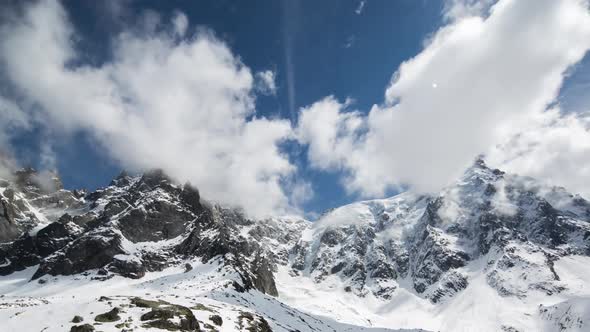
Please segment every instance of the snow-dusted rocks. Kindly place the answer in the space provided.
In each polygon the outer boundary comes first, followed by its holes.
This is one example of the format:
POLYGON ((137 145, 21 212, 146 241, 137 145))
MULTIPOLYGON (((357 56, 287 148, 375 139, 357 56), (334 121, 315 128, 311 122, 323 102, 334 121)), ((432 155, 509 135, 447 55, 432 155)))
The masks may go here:
POLYGON ((161 171, 155 170, 138 177, 131 177, 123 173, 112 182, 110 186, 87 195, 83 198, 84 208, 75 210, 71 209, 56 221, 34 233, 26 232, 16 241, 5 244, 0 256, 4 261, 0 273, 7 274, 32 266, 39 265, 32 278, 37 279, 47 275, 68 275, 84 273, 95 273, 97 279, 106 279, 115 274, 131 278, 141 278, 149 271, 159 271, 166 267, 177 264, 184 257, 198 257, 205 261, 221 256, 226 264, 237 271, 240 277, 234 286, 245 291, 254 288, 273 295, 277 294, 272 275, 273 263, 256 242, 246 240, 241 234, 241 226, 250 223, 240 212, 201 202, 198 191, 189 185, 178 186, 161 171))
MULTIPOLYGON (((278 289, 287 303, 352 322, 382 326, 394 322, 400 327, 420 327, 443 331, 470 330, 452 319, 466 323, 489 319, 489 325, 483 325, 483 330, 498 331, 558 330, 541 325, 536 306, 541 303, 553 303, 582 293, 590 299, 590 291, 578 283, 571 283, 572 275, 578 275, 569 268, 564 271, 560 263, 574 259, 588 261, 590 242, 590 204, 581 197, 569 194, 563 188, 549 187, 531 179, 489 168, 479 159, 462 177, 436 195, 418 195, 406 193, 387 199, 359 202, 332 210, 302 232, 301 239, 290 249, 289 264, 280 265, 278 276, 278 289), (310 299, 297 294, 304 290, 310 299), (337 310, 333 302, 340 303, 337 310), (466 309, 472 316, 463 314, 466 309), (306 284, 303 289, 296 284, 306 284)), ((590 276, 582 274, 580 283, 590 284, 590 276)))
POLYGON ((57 176, 51 173, 39 174, 31 168, 17 171, 10 180, 0 178, 0 243, 17 239, 24 232, 35 231, 44 225, 56 220, 67 211, 83 208, 84 202, 82 198, 84 192, 78 191, 71 192, 62 189, 61 182, 57 176))
POLYGON ((540 291, 550 295, 562 291, 565 286, 554 283, 560 279, 553 267, 553 262, 562 256, 572 254, 588 255, 590 246, 589 203, 580 197, 567 194, 563 189, 543 187, 531 179, 506 174, 498 170, 490 169, 479 159, 458 181, 435 196, 418 196, 406 193, 390 199, 361 202, 336 209, 325 215, 306 232, 312 234, 310 239, 303 238, 293 247, 290 264, 294 275, 307 275, 318 284, 332 276, 337 276, 346 291, 350 291, 361 297, 369 294, 385 300, 390 299, 400 287, 412 287, 411 291, 435 303, 458 294, 469 285, 469 272, 471 261, 486 260, 486 264, 479 272, 485 274, 489 285, 503 296, 525 296, 530 291, 540 291))
POLYGON ((12 328, 25 315, 14 315, 20 302, 34 305, 37 314, 48 315, 54 306, 63 305, 69 316, 47 326, 35 325, 35 329, 64 330, 74 315, 83 314, 85 321, 77 325, 96 323, 88 312, 77 312, 77 306, 65 306, 60 293, 76 294, 74 302, 100 313, 117 307, 122 322, 102 323, 100 330, 130 329, 137 331, 166 326, 190 326, 193 330, 316 331, 392 331, 385 328, 422 328, 439 331, 581 331, 589 329, 587 303, 590 298, 590 202, 561 188, 544 186, 535 180, 490 169, 479 159, 461 178, 437 194, 423 195, 407 192, 391 198, 359 202, 331 210, 314 223, 295 216, 256 220, 245 217, 241 211, 205 201, 193 186, 177 184, 158 169, 135 177, 122 172, 109 186, 91 193, 66 191, 56 185, 52 190, 43 189, 32 171, 22 172, 21 180, 0 182, 4 213, 0 223, 4 236, 0 251, 0 293, 7 296, 0 301, 0 319, 7 318, 12 328), (133 302, 134 297, 187 309, 179 317, 164 312, 165 321, 150 316, 152 308, 139 309, 133 302), (108 306, 97 299, 101 296, 109 296, 108 306))

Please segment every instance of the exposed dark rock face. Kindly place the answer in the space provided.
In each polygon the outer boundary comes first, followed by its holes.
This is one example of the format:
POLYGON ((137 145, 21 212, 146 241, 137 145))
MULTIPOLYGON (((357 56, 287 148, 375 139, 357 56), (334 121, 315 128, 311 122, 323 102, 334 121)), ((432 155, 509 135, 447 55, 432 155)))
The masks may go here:
POLYGON ((73 240, 79 232, 78 228, 73 224, 69 222, 63 222, 54 222, 39 231, 35 236, 37 248, 41 257, 46 257, 63 247, 73 240))
POLYGON ((119 227, 124 236, 132 242, 137 242, 156 241, 164 239, 171 239, 180 235, 187 229, 187 223, 194 219, 191 214, 185 211, 179 212, 174 204, 166 202, 154 201, 147 204, 141 208, 132 209, 126 214, 119 219, 119 227))
POLYGON ((6 275, 25 269, 26 267, 34 265, 38 263, 40 259, 35 243, 34 238, 26 234, 9 245, 5 245, 0 252, 0 257, 2 260, 3 264, 0 268, 0 275, 6 275))
MULTIPOLYGON (((88 194, 81 192, 69 192, 56 185, 53 189, 60 189, 50 194, 32 180, 34 173, 30 171, 19 173, 17 184, 6 183, 2 198, 8 208, 4 209, 7 216, 5 224, 13 224, 17 220, 21 220, 33 200, 40 208, 47 207, 64 213, 55 217, 55 221, 40 229, 36 234, 27 234, 22 226, 3 233, 9 237, 19 233, 20 238, 0 246, 0 274, 6 274, 39 264, 33 280, 45 275, 70 275, 97 269, 102 279, 107 278, 109 274, 117 274, 131 278, 142 278, 146 272, 160 270, 185 258, 199 257, 204 262, 220 257, 225 265, 237 275, 239 285, 245 290, 256 289, 272 295, 277 295, 273 274, 273 257, 255 241, 240 234, 241 227, 252 226, 255 222, 247 218, 239 211, 202 203, 199 192, 188 183, 181 187, 160 170, 154 170, 135 178, 123 172, 107 187, 88 194), (28 194, 15 194, 15 190, 23 190, 28 189, 28 194), (160 245, 144 245, 147 243, 163 243, 160 245)), ((29 229, 40 223, 32 213, 29 229)), ((0 229, 4 220, 0 220, 0 229)))
POLYGON ((186 204, 193 213, 197 213, 203 210, 200 200, 200 195, 197 189, 193 187, 188 183, 183 186, 183 189, 180 194, 180 198, 183 203, 186 204))
POLYGON ((106 229, 98 229, 93 231, 86 233, 72 242, 64 248, 43 260, 33 278, 34 279, 38 278, 46 274, 55 275, 68 275, 80 273, 88 270, 100 268, 112 262, 116 255, 125 253, 121 246, 121 236, 112 230, 106 229))
POLYGON ((278 291, 276 287, 272 271, 273 270, 271 261, 259 250, 255 255, 253 260, 248 270, 251 275, 251 281, 253 288, 260 290, 267 294, 274 296, 278 296, 278 291))
POLYGON ((250 241, 239 235, 238 225, 249 223, 243 215, 235 211, 216 207, 214 208, 205 208, 195 222, 195 227, 185 240, 176 248, 177 252, 183 255, 196 255, 206 261, 218 256, 226 256, 226 262, 236 270, 240 276, 244 289, 256 289, 271 295, 278 295, 272 272, 273 266, 270 260, 256 242, 250 241))
POLYGON ((0 267, 0 275, 6 275, 37 264, 44 258, 65 246, 70 242, 74 240, 79 232, 78 228, 75 224, 68 222, 54 222, 42 229, 34 235, 24 234, 10 245, 4 247, 0 254, 0 258, 5 261, 4 266, 0 267))
POLYGON ((23 231, 16 224, 14 220, 14 208, 6 197, 2 197, 0 200, 0 241, 5 241, 13 239, 17 237, 23 231))
POLYGON ((416 239, 410 255, 412 263, 412 272, 415 290, 419 293, 424 292, 428 286, 432 285, 439 280, 444 273, 452 269, 456 269, 465 266, 470 256, 464 252, 450 249, 447 243, 440 232, 429 225, 427 225, 421 236, 416 239))

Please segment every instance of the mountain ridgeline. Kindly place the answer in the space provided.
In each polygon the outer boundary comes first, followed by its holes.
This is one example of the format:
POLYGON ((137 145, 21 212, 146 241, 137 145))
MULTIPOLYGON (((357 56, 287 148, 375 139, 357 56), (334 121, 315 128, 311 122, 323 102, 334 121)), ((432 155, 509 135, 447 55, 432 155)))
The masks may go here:
POLYGON ((14 188, 9 184, 2 194, 5 218, 0 221, 8 229, 22 230, 23 234, 12 239, 7 235, 5 239, 14 241, 3 246, 0 256, 4 263, 0 270, 0 274, 6 275, 30 266, 39 266, 32 278, 36 279, 46 275, 72 275, 95 270, 99 280, 116 274, 130 278, 141 278, 149 271, 159 271, 177 262, 185 256, 197 256, 206 261, 218 256, 223 256, 227 264, 236 270, 241 277, 239 287, 245 289, 255 288, 264 293, 278 295, 271 272, 272 261, 257 243, 238 236, 240 226, 253 223, 238 212, 201 203, 199 192, 189 185, 180 186, 175 184, 160 170, 155 170, 138 177, 131 177, 123 173, 111 182, 109 187, 84 195, 59 188, 54 191, 44 192, 30 179, 25 187, 16 182, 14 188), (153 246, 141 245, 154 242, 153 246))
MULTIPOLYGON (((63 189, 58 177, 45 182, 31 169, 18 171, 12 179, 0 181, 0 274, 6 278, 30 270, 29 282, 47 282, 73 275, 93 283, 106 283, 117 278, 148 279, 151 274, 176 269, 192 270, 194 264, 216 264, 215 280, 225 280, 210 289, 224 289, 241 298, 258 294, 290 314, 280 315, 252 300, 240 304, 256 313, 272 330, 361 331, 371 326, 451 330, 449 323, 432 313, 470 298, 476 290, 505 301, 523 303, 519 310, 523 317, 507 315, 488 330, 527 331, 531 326, 548 331, 581 331, 589 327, 590 300, 579 292, 577 283, 590 280, 572 277, 577 265, 590 261, 590 202, 561 188, 546 186, 533 179, 489 168, 479 159, 453 184, 435 195, 406 192, 391 198, 358 202, 329 211, 313 223, 297 217, 248 218, 241 211, 212 203, 201 197, 196 187, 176 183, 158 169, 135 177, 122 172, 108 187, 91 192, 63 189), (328 292, 343 303, 367 303, 375 309, 375 318, 339 316, 319 300, 312 306, 301 305, 302 299, 288 292, 294 285, 307 288, 304 293, 328 292), (434 318, 430 321, 392 318, 398 308, 394 304, 408 298, 434 318), (293 321, 286 317, 304 317, 303 311, 329 317, 339 322, 351 318, 346 326, 314 318, 320 323, 293 321), (560 314, 571 303, 579 309, 560 314)), ((263 332, 267 325, 257 323, 263 332)), ((499 311, 512 309, 497 307, 499 311)))

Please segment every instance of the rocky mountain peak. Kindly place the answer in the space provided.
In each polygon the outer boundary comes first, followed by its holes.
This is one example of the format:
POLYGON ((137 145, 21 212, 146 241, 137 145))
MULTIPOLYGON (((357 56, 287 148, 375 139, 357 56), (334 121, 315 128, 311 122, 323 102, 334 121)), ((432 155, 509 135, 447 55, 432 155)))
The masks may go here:
MULTIPOLYGON (((0 228, 4 243, 0 244, 0 275, 11 275, 20 270, 35 269, 30 278, 43 281, 73 275, 104 282, 120 276, 140 280, 151 275, 182 268, 188 274, 196 263, 209 271, 214 291, 240 298, 250 305, 264 303, 242 297, 263 294, 281 297, 282 287, 307 287, 303 293, 329 290, 345 299, 386 307, 391 303, 409 302, 441 308, 460 300, 474 289, 485 288, 487 292, 507 301, 524 301, 568 294, 567 272, 559 267, 562 260, 590 256, 590 203, 580 196, 570 194, 563 188, 547 186, 535 180, 490 168, 479 158, 457 181, 435 194, 403 193, 390 198, 358 202, 328 211, 313 223, 298 217, 276 217, 259 220, 248 218, 242 211, 207 202, 193 186, 176 182, 161 170, 153 170, 134 176, 122 171, 107 187, 90 192, 65 190, 39 191, 35 184, 35 171, 23 170, 14 182, 3 183, 0 189, 3 207, 0 228)), ((562 306, 543 307, 540 320, 553 316, 552 312, 561 312, 562 306)), ((182 285, 189 281, 175 277, 182 285)))
POLYGON ((488 277, 488 283, 500 293, 522 296, 534 289, 548 294, 558 292, 560 288, 552 271, 552 263, 556 258, 571 254, 588 255, 590 246, 590 220, 586 211, 587 201, 582 198, 526 178, 489 168, 482 159, 478 159, 455 183, 445 188, 437 195, 429 196, 406 193, 388 199, 359 202, 333 210, 320 218, 311 228, 312 236, 301 240, 294 249, 290 264, 294 275, 309 275, 320 284, 337 277, 345 289, 362 297, 371 296, 388 300, 404 289, 408 289, 435 303, 454 297, 469 285, 472 266, 476 261, 485 260, 489 263, 484 271, 488 277), (515 288, 504 284, 510 283, 506 275, 527 273, 526 282, 515 288), (518 258, 523 264, 508 268, 497 260, 504 255, 518 258), (534 267, 540 272, 528 275, 526 267, 534 267))
POLYGON ((205 262, 222 256, 225 265, 236 274, 240 289, 256 288, 265 293, 277 295, 272 272, 273 262, 260 245, 245 238, 240 233, 239 225, 253 224, 240 213, 214 205, 202 203, 199 191, 187 183, 182 186, 176 183, 161 170, 153 170, 134 177, 123 173, 113 180, 109 187, 99 189, 85 196, 80 205, 65 207, 60 218, 48 221, 49 225, 40 225, 35 233, 26 232, 12 243, 7 243, 0 252, 0 257, 4 262, 0 274, 9 274, 33 265, 39 265, 33 279, 49 275, 71 275, 97 269, 102 279, 116 274, 132 278, 140 278, 150 271, 158 271, 178 263, 186 256, 201 257, 205 262))
POLYGON ((55 221, 68 209, 80 208, 83 204, 83 195, 78 191, 73 193, 64 189, 59 176, 54 172, 38 172, 31 168, 26 168, 15 171, 8 179, 0 181, 0 242, 13 240, 23 233, 31 230, 38 225, 46 224, 50 221, 55 221))
POLYGON ((113 186, 122 187, 129 185, 132 179, 132 176, 125 170, 123 170, 110 182, 109 186, 113 186))
POLYGON ((29 167, 27 168, 20 169, 14 172, 14 185, 21 191, 30 195, 35 195, 48 194, 63 189, 63 185, 59 176, 56 171, 47 171, 39 172, 33 168, 29 167))

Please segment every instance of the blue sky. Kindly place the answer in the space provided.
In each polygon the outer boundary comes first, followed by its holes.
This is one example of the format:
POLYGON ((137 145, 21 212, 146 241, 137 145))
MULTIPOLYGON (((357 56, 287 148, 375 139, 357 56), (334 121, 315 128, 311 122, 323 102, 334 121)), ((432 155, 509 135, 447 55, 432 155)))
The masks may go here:
MULTIPOLYGON (((262 96, 257 99, 257 110, 262 116, 291 118, 285 52, 286 37, 290 39, 294 74, 294 103, 296 108, 310 104, 328 94, 343 98, 352 97, 359 109, 366 109, 383 98, 384 88, 401 62, 419 52, 425 37, 440 25, 442 3, 438 1, 382 1, 365 4, 360 15, 356 13, 360 1, 269 1, 253 3, 241 1, 148 1, 130 2, 116 14, 107 5, 94 2, 66 1, 64 5, 79 33, 88 61, 98 64, 109 59, 109 40, 130 21, 139 20, 142 11, 153 10, 164 16, 171 16, 179 10, 185 13, 192 24, 209 28, 233 50, 252 70, 274 69, 277 73, 277 96, 262 96)), ((104 186, 121 171, 121 166, 111 160, 91 137, 82 132, 69 139, 54 146, 58 168, 66 188, 95 188, 104 186)), ((317 171, 306 167, 305 157, 300 148, 294 148, 292 158, 300 167, 303 175, 312 181, 316 198, 304 204, 305 210, 319 212, 356 200, 356 195, 347 195, 338 182, 340 178, 338 173, 317 171)), ((26 134, 16 137, 17 154, 23 163, 39 164, 39 135, 26 134)))
MULTIPOLYGON (((303 108, 309 109, 309 124, 313 124, 318 114, 334 114, 325 125, 342 129, 353 123, 364 123, 359 127, 332 137, 333 151, 321 151, 322 132, 307 131, 310 137, 280 141, 281 155, 296 169, 293 173, 279 165, 256 176, 265 177, 290 174, 285 187, 304 181, 311 189, 308 200, 299 200, 298 207, 310 215, 360 199, 393 195, 407 185, 428 191, 437 189, 424 183, 444 183, 491 142, 492 132, 509 124, 522 130, 530 124, 528 140, 512 144, 489 158, 512 170, 548 178, 566 184, 579 182, 579 177, 571 179, 555 176, 547 170, 559 169, 565 157, 543 160, 543 150, 528 151, 529 146, 545 146, 535 141, 549 133, 547 123, 566 123, 563 113, 584 114, 588 104, 585 94, 590 84, 590 57, 563 60, 563 54, 585 54, 576 35, 554 54, 520 52, 517 47, 510 53, 510 35, 489 46, 491 56, 472 59, 469 50, 478 46, 478 38, 462 40, 461 48, 454 49, 445 31, 464 29, 466 33, 496 29, 487 18, 490 1, 450 0, 417 1, 413 0, 377 1, 311 1, 218 1, 63 1, 66 20, 74 32, 71 39, 77 57, 63 68, 74 72, 82 67, 100 68, 117 62, 114 41, 123 31, 140 36, 151 33, 139 27, 151 13, 156 13, 163 25, 171 25, 181 12, 188 20, 188 32, 174 42, 189 41, 206 30, 215 35, 216 44, 224 45, 253 74, 271 70, 275 76, 276 92, 272 94, 256 93, 255 112, 247 119, 265 117, 277 123, 284 118, 296 132, 303 108), (552 77, 553 72, 559 72, 559 79, 547 86, 526 85, 526 91, 501 105, 507 109, 499 112, 493 101, 485 102, 497 86, 497 81, 510 82, 526 77, 532 82, 552 77), (515 115, 530 101, 531 110, 543 112, 547 105, 559 105, 563 114, 551 119, 547 113, 523 120, 515 115), (403 104, 390 130, 371 123, 371 119, 396 110, 399 98, 403 104), (512 67, 519 59, 533 58, 531 68, 520 73, 512 67), (441 110, 416 117, 402 115, 412 108, 437 109, 441 110), (554 66, 554 71, 533 66, 535 57, 554 66), (427 57, 430 51, 434 54, 432 65, 413 60, 415 56, 427 57), (527 153, 535 157, 541 167, 530 167, 531 161, 518 159, 527 153), (370 144, 367 133, 374 133, 384 139, 370 144), (458 63, 450 63, 446 71, 439 64, 454 58, 455 51, 458 63), (481 15, 483 21, 466 24, 470 15, 481 15), (449 92, 448 98, 438 100, 438 90, 449 92), (482 60, 481 72, 468 65, 482 60), (470 118, 480 109, 482 121, 470 118), (367 150, 386 157, 372 159, 367 150), (405 134, 386 136, 396 128, 405 134), (485 137, 469 130, 476 130, 491 133, 485 137), (399 70, 399 80, 392 84, 392 76, 399 70), (319 103, 329 96, 333 96, 333 103, 319 103), (476 85, 475 91, 456 91, 476 85), (416 103, 403 102, 418 96, 416 103), (404 69, 399 68, 405 60, 409 63, 404 69), (438 114, 449 114, 436 121, 438 114), (464 73, 460 61, 466 61, 464 73), (553 91, 561 91, 556 100, 553 91)), ((97 131, 88 129, 92 124, 72 125, 67 121, 49 125, 39 110, 55 108, 50 97, 28 92, 10 70, 17 65, 6 65, 0 97, 11 99, 31 118, 30 125, 10 133, 9 145, 20 164, 43 168, 55 164, 67 188, 95 188, 105 186, 128 162, 122 162, 134 149, 113 153, 110 147, 118 141, 106 140, 110 130, 97 131)), ((540 31, 532 17, 554 12, 553 2, 517 4, 510 0, 503 0, 519 18, 502 23, 519 32, 527 24, 540 31)), ((19 20, 4 17, 4 30, 13 35, 19 20)), ((556 16, 548 31, 560 31, 562 19, 556 16)), ((8 3, 5 8, 14 7, 25 11, 28 5, 8 3)), ((584 134, 584 120, 576 118, 576 127, 584 134)), ((587 146, 567 147, 584 155, 587 146)), ((571 0, 558 1, 565 8, 576 6, 571 0)), ((572 141, 585 141, 575 129, 566 129, 577 135, 572 141)), ((133 161, 132 165, 151 166, 155 163, 133 161)), ((158 154, 148 149, 142 158, 158 154)), ((576 154, 566 156, 579 162, 580 157, 576 154)), ((583 8, 579 25, 585 26, 583 8)), ((546 142, 548 149, 555 146, 554 142, 546 142)), ((43 87, 50 96, 51 85, 43 87)), ((47 6, 46 11, 61 10, 47 6)), ((500 9, 497 20, 503 21, 500 9)), ((198 71, 206 68, 189 68, 198 71)))

